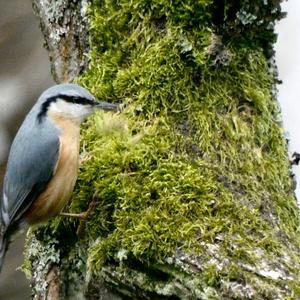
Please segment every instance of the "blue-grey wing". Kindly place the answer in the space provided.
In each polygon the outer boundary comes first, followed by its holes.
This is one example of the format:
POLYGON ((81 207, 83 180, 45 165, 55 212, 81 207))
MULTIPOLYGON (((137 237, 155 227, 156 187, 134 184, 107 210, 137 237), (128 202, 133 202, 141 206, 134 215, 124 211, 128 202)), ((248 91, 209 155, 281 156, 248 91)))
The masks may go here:
POLYGON ((3 195, 1 203, 1 212, 2 222, 7 226, 11 223, 19 220, 31 204, 41 193, 45 189, 53 174, 59 155, 59 136, 56 128, 47 120, 40 124, 35 121, 35 116, 29 115, 25 120, 18 132, 13 142, 10 152, 5 176, 4 180, 3 195))

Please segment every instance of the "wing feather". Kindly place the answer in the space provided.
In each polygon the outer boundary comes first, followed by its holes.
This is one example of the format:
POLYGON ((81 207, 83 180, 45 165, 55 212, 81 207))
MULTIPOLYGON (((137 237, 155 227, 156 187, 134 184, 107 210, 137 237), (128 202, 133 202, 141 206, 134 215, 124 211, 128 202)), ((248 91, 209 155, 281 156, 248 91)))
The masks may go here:
POLYGON ((2 220, 6 216, 6 226, 19 220, 22 216, 24 212, 46 187, 49 181, 52 177, 58 160, 59 152, 59 134, 58 130, 53 124, 46 120, 39 124, 33 120, 30 114, 20 128, 14 140, 11 148, 4 180, 3 199, 6 199, 6 202, 2 200, 1 205, 2 220))

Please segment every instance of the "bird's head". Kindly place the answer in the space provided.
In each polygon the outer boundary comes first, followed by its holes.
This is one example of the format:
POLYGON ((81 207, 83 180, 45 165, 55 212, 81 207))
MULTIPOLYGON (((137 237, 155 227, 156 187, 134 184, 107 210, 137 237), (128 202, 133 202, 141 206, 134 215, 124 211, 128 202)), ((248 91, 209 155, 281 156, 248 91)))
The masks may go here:
POLYGON ((65 119, 69 119, 73 121, 79 125, 85 118, 91 114, 97 109, 109 111, 118 111, 118 105, 113 104, 105 102, 97 102, 94 96, 84 88, 76 84, 59 84, 61 85, 56 85, 46 90, 40 97, 37 104, 39 105, 38 120, 41 123, 45 117, 53 114, 57 116, 65 119))

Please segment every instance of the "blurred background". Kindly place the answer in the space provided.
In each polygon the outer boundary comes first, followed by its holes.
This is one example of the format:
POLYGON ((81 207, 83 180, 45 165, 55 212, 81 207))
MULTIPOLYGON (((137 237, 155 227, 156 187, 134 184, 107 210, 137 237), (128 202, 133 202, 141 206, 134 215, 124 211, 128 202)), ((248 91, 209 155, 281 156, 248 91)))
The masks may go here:
MULTIPOLYGON (((279 71, 279 76, 282 80, 284 84, 278 85, 279 95, 279 101, 281 105, 284 127, 290 139, 289 148, 290 156, 295 152, 300 153, 300 55, 299 57, 300 49, 300 0, 291 0, 283 2, 282 7, 288 14, 287 18, 280 21, 276 28, 278 35, 278 40, 275 46, 277 64, 279 71)), ((298 185, 297 183, 296 193, 299 205, 300 207, 300 166, 294 166, 293 170, 296 175, 298 185)))
MULTIPOLYGON (((0 0, 0 103, 0 181, 1 183, 11 141, 24 117, 42 91, 54 83, 51 77, 47 51, 43 47, 43 39, 39 29, 37 19, 33 14, 30 0, 0 0)), ((277 60, 280 76, 284 83, 279 86, 279 99, 281 104, 285 129, 289 132, 290 140, 290 154, 295 151, 300 152, 300 117, 297 112, 300 111, 300 102, 298 98, 300 94, 300 36, 299 32, 300 24, 300 0, 290 0, 283 3, 283 9, 288 12, 288 18, 284 19, 277 26, 277 31, 279 35, 278 43, 276 44, 277 60)), ((23 253, 24 235, 18 238, 11 246, 7 254, 5 262, 0 278, 0 300, 25 300, 30 299, 29 283, 21 271, 15 270, 23 263, 23 253)), ((300 177, 300 167, 295 167, 295 174, 300 177)), ((300 200, 300 187, 296 191, 300 200)))

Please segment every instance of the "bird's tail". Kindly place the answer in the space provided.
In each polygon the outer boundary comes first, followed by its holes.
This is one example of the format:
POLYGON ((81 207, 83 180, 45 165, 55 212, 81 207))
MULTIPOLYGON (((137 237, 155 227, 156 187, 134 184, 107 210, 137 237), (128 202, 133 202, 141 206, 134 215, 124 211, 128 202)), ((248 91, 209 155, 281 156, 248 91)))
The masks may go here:
POLYGON ((1 224, 0 226, 0 272, 1 272, 4 260, 8 245, 8 241, 6 236, 6 232, 1 228, 1 224))

